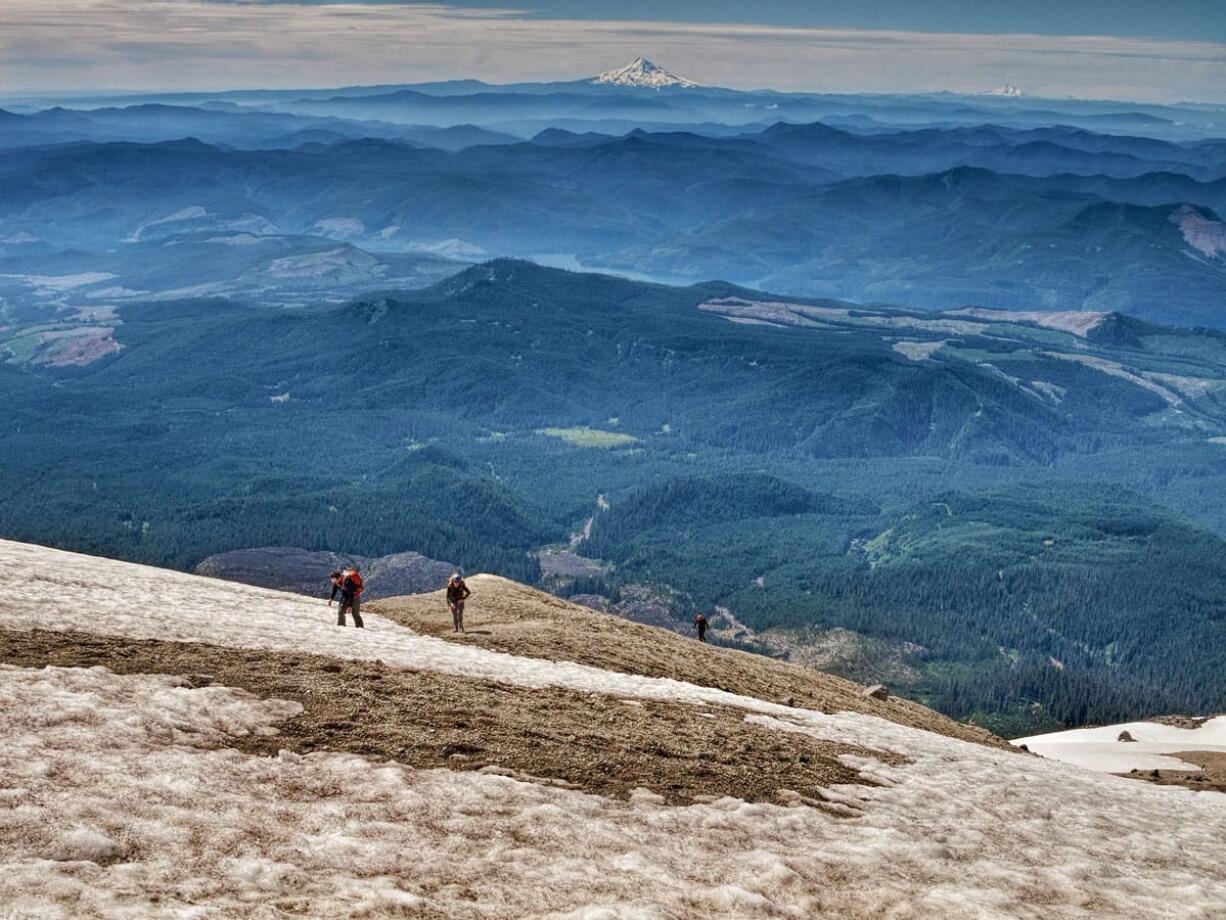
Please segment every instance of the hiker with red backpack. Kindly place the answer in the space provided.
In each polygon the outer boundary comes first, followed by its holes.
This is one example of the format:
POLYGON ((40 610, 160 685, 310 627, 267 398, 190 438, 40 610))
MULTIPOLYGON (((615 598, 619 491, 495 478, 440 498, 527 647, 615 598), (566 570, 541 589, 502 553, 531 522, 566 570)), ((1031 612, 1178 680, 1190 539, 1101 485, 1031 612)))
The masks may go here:
POLYGON ((701 642, 706 642, 705 638, 708 627, 708 620, 701 612, 696 615, 694 622, 694 627, 698 633, 698 637, 701 642))
POLYGON ((361 597, 364 587, 358 568, 356 566, 344 572, 332 571, 330 578, 333 586, 329 606, 340 593, 340 605, 338 609, 338 620, 337 625, 342 627, 346 626, 346 610, 351 611, 355 628, 365 628, 360 613, 361 597))

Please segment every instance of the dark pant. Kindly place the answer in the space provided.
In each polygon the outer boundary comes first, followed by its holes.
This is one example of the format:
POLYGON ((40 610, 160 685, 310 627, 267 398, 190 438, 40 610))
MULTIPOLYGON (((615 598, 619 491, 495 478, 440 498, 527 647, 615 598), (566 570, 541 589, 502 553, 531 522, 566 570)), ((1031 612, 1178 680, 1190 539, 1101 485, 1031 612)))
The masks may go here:
POLYGON ((706 624, 700 624, 697 628, 698 637, 700 641, 705 642, 705 637, 707 629, 706 624))
POLYGON ((360 615, 360 596, 355 596, 350 600, 342 599, 338 611, 338 626, 346 626, 346 610, 352 611, 354 626, 358 628, 364 628, 364 624, 360 615))
POLYGON ((464 601, 454 602, 450 605, 453 617, 453 630, 464 631, 463 619, 464 609, 464 601))

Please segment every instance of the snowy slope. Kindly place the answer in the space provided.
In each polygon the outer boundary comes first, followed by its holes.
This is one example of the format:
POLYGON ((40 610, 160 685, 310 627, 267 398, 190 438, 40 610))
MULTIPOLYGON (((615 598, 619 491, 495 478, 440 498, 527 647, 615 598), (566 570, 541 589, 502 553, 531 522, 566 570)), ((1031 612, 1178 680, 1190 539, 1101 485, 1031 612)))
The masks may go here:
POLYGON ((672 74, 648 60, 639 57, 624 67, 604 72, 592 80, 592 84, 645 88, 658 88, 671 87, 692 88, 701 85, 693 81, 672 74))
POLYGON ((1151 722, 1134 722, 1102 727, 1070 730, 1017 739, 1014 744, 1026 744, 1029 750, 1047 757, 1101 772, 1122 773, 1132 769, 1149 770, 1154 769, 1196 771, 1196 765, 1176 758, 1162 755, 1183 752, 1226 752, 1226 715, 1208 721, 1196 728, 1191 729, 1151 722), (1119 742, 1118 737, 1125 730, 1134 738, 1135 742, 1119 742))
POLYGON ((896 766, 858 757, 845 760, 880 784, 834 787, 828 794, 850 817, 800 805, 749 804, 733 799, 673 808, 646 791, 626 802, 490 773, 419 769, 337 753, 256 757, 225 747, 226 734, 268 732, 296 706, 218 687, 194 689, 169 676, 118 676, 104 669, 0 669, 0 902, 4 916, 271 916, 277 911, 315 916, 600 917, 1212 917, 1226 915, 1226 870, 1219 857, 1226 834, 1226 796, 1148 785, 957 740, 859 714, 824 715, 688 684, 502 654, 427 638, 373 615, 365 631, 337 629, 323 601, 0 540, 0 567, 22 573, 21 590, 0 595, 0 629, 73 631, 381 660, 390 667, 471 675, 520 686, 577 688, 595 694, 736 706, 760 726, 904 753, 909 762, 896 766))

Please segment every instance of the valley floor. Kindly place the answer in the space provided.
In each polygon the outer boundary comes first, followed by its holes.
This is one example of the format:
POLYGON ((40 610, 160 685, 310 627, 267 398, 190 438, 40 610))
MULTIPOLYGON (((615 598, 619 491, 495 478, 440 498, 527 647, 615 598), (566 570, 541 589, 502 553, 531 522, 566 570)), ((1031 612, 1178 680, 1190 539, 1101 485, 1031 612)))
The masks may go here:
POLYGON ((1219 855, 1226 828, 1226 796, 1135 783, 982 743, 925 730, 912 709, 853 710, 854 686, 818 674, 807 692, 784 670, 772 680, 737 668, 733 651, 680 646, 645 669, 631 667, 648 632, 603 634, 604 667, 560 657, 589 645, 594 615, 495 578, 474 578, 468 640, 454 644, 425 634, 437 597, 385 603, 363 630, 339 629, 324 601, 2 541, 0 566, 22 574, 20 590, 0 597, 0 902, 13 917, 208 917, 325 916, 627 918, 784 917, 1216 917, 1226 912, 1226 872, 1219 855), (529 649, 533 629, 554 635, 529 649))

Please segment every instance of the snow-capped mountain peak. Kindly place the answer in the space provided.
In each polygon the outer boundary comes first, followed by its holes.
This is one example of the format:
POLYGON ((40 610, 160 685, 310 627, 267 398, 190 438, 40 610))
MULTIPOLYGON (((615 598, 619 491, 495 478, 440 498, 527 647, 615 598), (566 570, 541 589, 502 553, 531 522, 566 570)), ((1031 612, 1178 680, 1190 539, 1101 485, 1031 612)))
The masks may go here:
POLYGON ((670 73, 652 62, 640 56, 622 68, 606 71, 590 81, 595 84, 651 88, 676 87, 690 88, 700 86, 696 82, 670 73))

